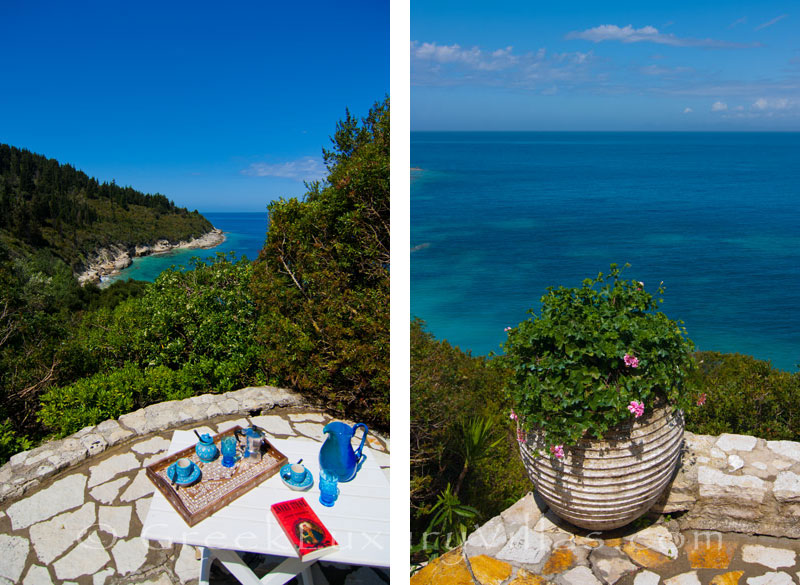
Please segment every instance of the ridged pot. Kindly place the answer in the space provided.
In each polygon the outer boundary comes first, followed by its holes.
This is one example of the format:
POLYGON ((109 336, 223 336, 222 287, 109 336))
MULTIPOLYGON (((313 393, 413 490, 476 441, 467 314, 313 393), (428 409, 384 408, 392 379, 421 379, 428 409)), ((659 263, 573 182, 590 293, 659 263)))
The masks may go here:
POLYGON ((576 445, 564 448, 565 457, 561 460, 536 454, 550 450, 541 434, 530 432, 521 436, 520 449, 524 465, 539 495, 559 517, 576 526, 592 530, 609 530, 626 525, 643 515, 658 499, 672 478, 681 454, 684 430, 684 421, 682 412, 660 407, 638 420, 616 427, 601 440, 583 440, 576 445))

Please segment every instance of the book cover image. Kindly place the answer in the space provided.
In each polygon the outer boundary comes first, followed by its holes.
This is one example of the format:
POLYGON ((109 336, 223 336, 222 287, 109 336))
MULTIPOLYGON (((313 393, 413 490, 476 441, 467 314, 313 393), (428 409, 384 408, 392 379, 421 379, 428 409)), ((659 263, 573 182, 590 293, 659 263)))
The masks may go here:
POLYGON ((311 560, 322 556, 338 549, 338 543, 333 537, 303 497, 297 499, 276 503, 271 506, 272 513, 297 552, 301 560, 311 560))

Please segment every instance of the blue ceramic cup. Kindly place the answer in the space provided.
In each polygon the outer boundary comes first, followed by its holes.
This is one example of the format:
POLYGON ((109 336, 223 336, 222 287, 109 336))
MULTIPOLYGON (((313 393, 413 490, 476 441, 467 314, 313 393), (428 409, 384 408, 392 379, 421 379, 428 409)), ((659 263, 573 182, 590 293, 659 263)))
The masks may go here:
POLYGON ((319 482, 320 496, 319 500, 321 504, 328 507, 332 507, 337 499, 339 494, 338 481, 338 476, 334 473, 321 469, 319 482))
POLYGON ((304 479, 306 474, 306 468, 301 464, 295 464, 290 465, 289 470, 289 480, 293 483, 297 484, 301 483, 304 479))
POLYGON ((178 481, 184 481, 189 478, 193 470, 194 465, 189 459, 185 458, 181 458, 176 461, 175 466, 175 476, 178 481))
POLYGON ((222 465, 225 467, 234 467, 236 460, 237 443, 236 438, 232 436, 228 436, 221 440, 222 465))

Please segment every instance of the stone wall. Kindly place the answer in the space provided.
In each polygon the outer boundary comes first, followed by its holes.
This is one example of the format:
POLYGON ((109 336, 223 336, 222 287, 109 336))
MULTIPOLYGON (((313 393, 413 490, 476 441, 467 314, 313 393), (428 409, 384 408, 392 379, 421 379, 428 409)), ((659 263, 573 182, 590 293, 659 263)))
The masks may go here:
POLYGON ((787 441, 769 441, 751 436, 727 434, 718 437, 687 433, 681 466, 669 489, 652 510, 662 513, 684 512, 678 519, 682 529, 711 529, 721 531, 795 538, 800 538, 800 443, 787 441))
POLYGON ((177 401, 162 402, 122 416, 117 420, 107 420, 95 426, 87 427, 63 439, 48 442, 34 449, 16 454, 0 469, 0 503, 9 499, 16 499, 37 486, 45 479, 68 467, 79 463, 88 457, 101 453, 110 447, 135 437, 223 415, 258 413, 278 407, 302 406, 304 402, 300 395, 285 389, 273 387, 251 387, 218 395, 208 394, 177 401))

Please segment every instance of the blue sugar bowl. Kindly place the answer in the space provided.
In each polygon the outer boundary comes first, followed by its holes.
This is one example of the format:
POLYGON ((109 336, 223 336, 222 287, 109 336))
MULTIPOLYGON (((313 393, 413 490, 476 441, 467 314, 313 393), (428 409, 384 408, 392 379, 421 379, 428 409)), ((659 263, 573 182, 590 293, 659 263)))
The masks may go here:
POLYGON ((219 451, 210 434, 206 433, 199 435, 199 441, 196 445, 195 451, 199 459, 204 462, 209 462, 214 460, 219 456, 219 451))

